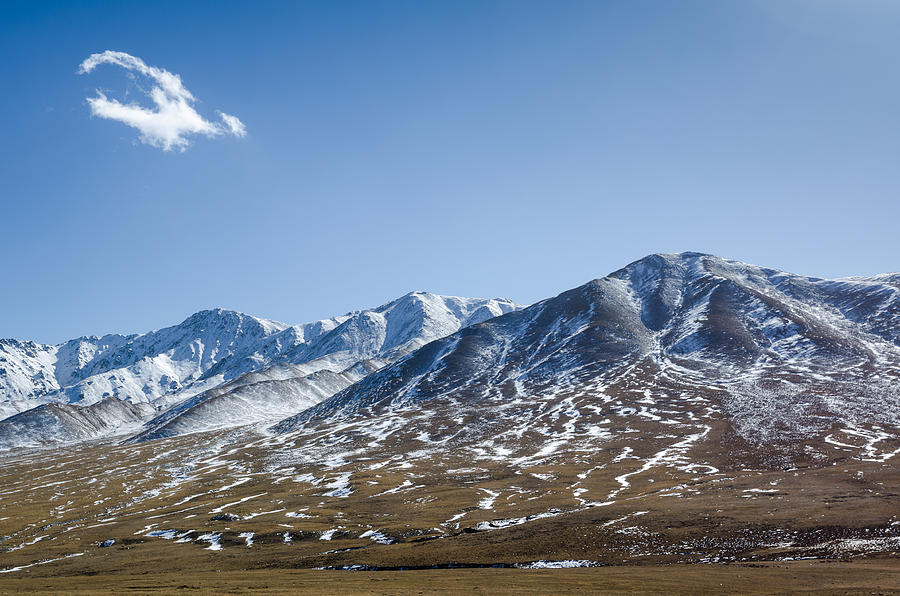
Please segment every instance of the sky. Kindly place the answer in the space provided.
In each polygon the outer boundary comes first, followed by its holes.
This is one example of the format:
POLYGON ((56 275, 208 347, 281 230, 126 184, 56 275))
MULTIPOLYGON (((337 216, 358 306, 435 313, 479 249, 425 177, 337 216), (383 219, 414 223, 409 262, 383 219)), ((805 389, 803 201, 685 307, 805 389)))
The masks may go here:
POLYGON ((534 302, 597 278, 653 252, 699 251, 821 278, 899 271, 900 111, 900 4, 886 0, 863 0, 496 2, 371 2, 0 2, 0 256, 0 336, 55 343, 83 335, 143 332, 177 323, 198 310, 220 306, 295 324, 381 304, 413 290, 534 302))

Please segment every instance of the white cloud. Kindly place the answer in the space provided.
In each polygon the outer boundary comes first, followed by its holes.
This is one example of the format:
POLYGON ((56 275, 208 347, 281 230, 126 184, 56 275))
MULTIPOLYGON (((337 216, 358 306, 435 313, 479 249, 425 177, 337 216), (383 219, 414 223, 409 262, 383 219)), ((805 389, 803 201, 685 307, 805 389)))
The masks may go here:
POLYGON ((98 89, 97 96, 87 98, 93 115, 121 122, 138 130, 142 142, 169 151, 174 149, 185 150, 190 144, 190 136, 199 134, 210 137, 226 134, 241 137, 246 136, 246 127, 237 117, 218 111, 221 123, 207 121, 192 107, 195 98, 183 85, 180 77, 163 69, 147 65, 141 59, 126 53, 107 50, 90 56, 80 64, 79 74, 91 73, 100 64, 113 64, 151 79, 155 84, 147 94, 155 106, 153 110, 135 103, 124 104, 114 99, 110 99, 98 89))
POLYGON ((242 137, 246 136, 246 126, 237 117, 218 111, 219 116, 227 127, 230 133, 238 137, 242 137))

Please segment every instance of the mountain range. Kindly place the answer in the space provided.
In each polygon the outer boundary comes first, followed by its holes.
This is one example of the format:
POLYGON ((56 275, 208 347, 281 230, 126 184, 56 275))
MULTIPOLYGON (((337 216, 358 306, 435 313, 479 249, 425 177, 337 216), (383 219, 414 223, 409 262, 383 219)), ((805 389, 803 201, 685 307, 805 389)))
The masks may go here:
POLYGON ((385 418, 413 410, 416 432, 470 442, 510 435, 506 426, 515 424, 519 438, 530 433, 543 403, 560 400, 581 417, 573 396, 601 397, 628 410, 637 400, 620 398, 635 390, 650 403, 663 397, 673 408, 701 399, 728 421, 728 435, 755 444, 790 444, 833 429, 900 424, 900 274, 827 280, 805 277, 698 253, 650 255, 608 275, 525 308, 505 299, 468 299, 413 292, 380 307, 295 326, 221 309, 198 312, 178 325, 145 334, 84 337, 54 346, 14 340, 0 341, 1 446, 31 446, 118 434, 141 441, 248 424, 271 423, 271 432, 283 433, 353 418, 378 427, 385 418), (447 420, 462 419, 476 411, 478 423, 458 428, 447 420))
POLYGON ((440 337, 519 307, 507 299, 469 299, 414 292, 379 307, 294 326, 223 309, 200 311, 179 324, 145 334, 84 337, 53 346, 18 340, 0 340, 0 417, 0 446, 37 446, 41 444, 104 436, 144 423, 143 436, 151 438, 266 420, 276 420, 310 406, 357 381, 367 374, 440 337), (103 405, 110 414, 102 424, 94 425, 82 415, 104 401, 127 402, 135 406, 103 405))
POLYGON ((895 561, 900 549, 900 483, 895 464, 900 451, 900 274, 828 280, 813 278, 693 252, 651 255, 597 279, 525 307, 503 299, 465 299, 415 292, 376 308, 295 327, 226 310, 202 311, 175 326, 142 335, 89 337, 54 346, 11 340, 3 341, 3 393, 0 542, 6 574, 49 563, 90 572, 123 569, 140 559, 174 569, 417 569, 500 566, 525 568, 694 563, 764 564, 857 558, 895 561))

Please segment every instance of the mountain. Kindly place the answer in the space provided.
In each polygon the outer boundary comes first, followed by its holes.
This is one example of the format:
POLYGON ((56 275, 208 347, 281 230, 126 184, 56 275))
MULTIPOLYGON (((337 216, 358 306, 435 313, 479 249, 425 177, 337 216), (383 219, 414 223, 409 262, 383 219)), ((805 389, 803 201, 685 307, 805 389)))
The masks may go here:
POLYGON ((258 368, 280 352, 280 342, 285 340, 302 341, 303 335, 311 326, 291 328, 284 324, 222 309, 197 312, 178 325, 139 335, 108 335, 100 337, 84 337, 53 346, 13 340, 0 340, 3 355, 0 360, 0 413, 19 411, 39 402, 57 402, 90 405, 108 397, 134 402, 150 403, 164 396, 178 393, 199 382, 218 377, 226 379, 258 368))
MULTIPOLYGON (((548 409, 597 423, 615 412, 627 417, 649 409, 689 411, 691 403, 709 403, 707 417, 724 418, 734 439, 758 445, 787 444, 815 436, 821 440, 836 427, 877 434, 880 425, 900 425, 900 275, 828 280, 809 278, 698 253, 671 255, 651 255, 609 275, 539 303, 451 334, 368 376, 329 399, 274 426, 274 432, 284 433, 352 419, 364 426, 391 417, 415 419, 409 431, 430 433, 434 440, 450 436, 460 443, 507 436, 512 440, 503 449, 519 451, 522 437, 539 435, 548 409), (472 419, 473 423, 460 426, 451 421, 472 419), (509 425, 515 425, 517 435, 509 437, 509 425)), ((687 424, 692 433, 708 425, 687 424)), ((554 440, 565 440, 565 433, 553 434, 554 440)))
MULTIPOLYGON (((178 325, 141 335, 85 337, 54 346, 11 340, 0 341, 0 415, 6 416, 50 403, 90 406, 108 398, 153 406, 140 412, 162 411, 159 417, 149 421, 143 435, 149 438, 268 420, 273 421, 312 405, 357 381, 367 374, 432 340, 465 326, 517 308, 508 300, 467 299, 414 292, 380 307, 295 326, 221 309, 198 312, 178 325)), ((46 440, 60 440, 79 435, 66 432, 53 436, 50 425, 46 440)))
POLYGON ((45 446, 51 438, 53 442, 68 443, 103 437, 107 435, 137 430, 154 408, 144 403, 132 403, 112 398, 106 398, 98 402, 82 407, 65 404, 50 403, 36 407, 0 421, 0 450, 14 448, 33 448, 45 446))
POLYGON ((485 300, 443 296, 420 292, 413 292, 375 309, 351 313, 336 327, 304 343, 299 343, 279 356, 277 365, 261 373, 252 373, 197 395, 148 422, 145 430, 135 440, 146 440, 242 424, 276 420, 309 407, 362 379, 368 374, 434 340, 465 327, 516 309, 517 305, 505 299, 485 300))

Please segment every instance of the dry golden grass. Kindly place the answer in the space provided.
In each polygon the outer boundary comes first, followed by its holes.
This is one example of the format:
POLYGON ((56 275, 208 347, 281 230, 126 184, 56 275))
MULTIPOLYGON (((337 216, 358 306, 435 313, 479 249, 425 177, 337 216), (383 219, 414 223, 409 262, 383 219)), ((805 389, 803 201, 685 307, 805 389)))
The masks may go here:
MULTIPOLYGON (((892 538, 900 532, 900 477, 891 462, 862 461, 837 452, 819 465, 809 462, 791 469, 734 466, 725 425, 712 422, 707 445, 693 459, 718 470, 659 465, 642 469, 643 462, 677 440, 659 428, 643 427, 639 433, 623 432, 594 448, 589 442, 573 442, 551 458, 513 463, 512 458, 473 458, 470 452, 449 448, 425 452, 407 436, 390 446, 376 444, 344 460, 310 464, 309 443, 292 444, 240 430, 216 432, 127 446, 107 444, 19 454, 4 459, 0 472, 0 550, 0 583, 0 592, 169 592, 179 590, 333 593, 524 592, 694 593, 807 591, 816 593, 883 592, 898 589, 898 558, 890 540, 867 553, 871 539, 892 538), (418 568, 457 565, 510 565, 545 560, 589 560, 603 567, 556 570, 470 568, 399 571, 326 571, 317 567, 418 568), (485 524, 531 516, 526 522, 484 531, 485 524), (211 551, 200 535, 218 533, 223 550, 211 551), (182 543, 147 534, 170 529, 185 537, 182 543), (383 545, 361 534, 377 530, 395 542, 383 545), (817 557, 815 561, 777 561, 796 557, 817 557), (254 533, 249 548, 243 533, 254 533)), ((523 451, 540 449, 541 438, 523 438, 523 451)))
POLYGON ((621 567, 556 570, 469 569, 378 572, 355 572, 282 569, 274 571, 194 571, 190 573, 121 573, 52 577, 21 577, 0 580, 0 593, 45 593, 74 594, 121 593, 140 594, 197 592, 202 593, 403 594, 525 594, 574 594, 593 593, 616 594, 716 594, 729 593, 752 594, 891 594, 900 592, 900 562, 895 560, 845 563, 812 561, 756 565, 688 565, 621 567))

